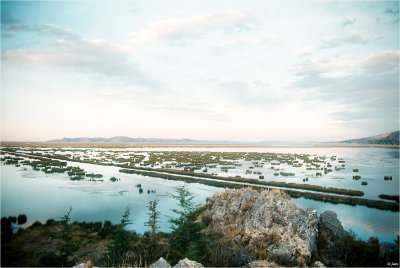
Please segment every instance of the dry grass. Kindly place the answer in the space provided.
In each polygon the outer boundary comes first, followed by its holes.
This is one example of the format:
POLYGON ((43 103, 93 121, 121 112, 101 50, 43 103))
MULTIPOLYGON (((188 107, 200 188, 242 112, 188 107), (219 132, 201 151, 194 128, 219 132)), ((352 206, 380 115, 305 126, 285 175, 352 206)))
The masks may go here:
POLYGON ((273 242, 276 243, 280 240, 281 236, 278 234, 274 234, 273 238, 273 242))
POLYGON ((297 265, 300 267, 306 267, 306 259, 304 257, 300 256, 297 258, 297 265))
POLYGON ((233 240, 232 239, 239 235, 242 236, 244 235, 244 232, 242 231, 243 230, 238 229, 234 230, 231 232, 229 240, 233 240))
POLYGON ((224 267, 228 266, 228 263, 232 256, 232 252, 229 249, 229 245, 225 242, 221 240, 218 240, 212 247, 208 247, 208 252, 209 254, 207 266, 218 267, 224 267))
POLYGON ((254 201, 250 201, 246 203, 241 207, 241 210, 244 212, 249 210, 253 208, 254 205, 254 201))
POLYGON ((257 258, 260 260, 265 260, 267 257, 267 255, 265 243, 264 243, 261 241, 260 241, 257 246, 256 250, 255 250, 257 258))

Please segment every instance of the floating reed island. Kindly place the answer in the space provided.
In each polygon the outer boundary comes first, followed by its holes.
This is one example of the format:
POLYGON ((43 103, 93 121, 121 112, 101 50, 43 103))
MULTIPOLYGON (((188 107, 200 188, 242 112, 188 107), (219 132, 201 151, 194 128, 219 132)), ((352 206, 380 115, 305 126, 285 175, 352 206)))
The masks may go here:
MULTIPOLYGON (((333 167, 335 171, 345 169, 345 160, 336 156, 330 157, 304 154, 244 152, 199 152, 177 151, 149 152, 137 152, 115 149, 107 151, 97 151, 93 148, 35 148, 31 147, 21 148, 8 147, 2 149, 3 159, 5 164, 19 165, 24 164, 30 165, 36 170, 51 173, 60 173, 67 172, 71 180, 78 180, 86 178, 95 181, 103 181, 102 174, 87 173, 81 168, 68 166, 65 161, 111 166, 117 166, 122 168, 120 172, 131 174, 139 174, 151 177, 157 177, 172 180, 178 180, 190 182, 196 182, 218 187, 239 188, 250 185, 254 188, 266 188, 270 187, 283 189, 294 198, 301 197, 326 202, 353 205, 361 205, 386 210, 399 211, 399 206, 393 198, 380 198, 388 201, 359 198, 364 195, 364 191, 321 186, 308 184, 308 178, 316 178, 332 172, 333 167), (301 168, 314 173, 304 178, 302 183, 275 181, 268 181, 260 168, 272 170, 274 176, 290 177, 295 176, 294 172, 283 171, 286 166, 295 169, 301 168), (224 174, 244 165, 249 169, 243 168, 241 175, 231 176, 220 176, 215 173, 207 173, 211 170, 221 170, 224 174), (245 179, 246 174, 254 177, 245 179), (37 159, 31 162, 28 158, 37 159)), ((354 175, 353 179, 357 180, 361 179, 361 175, 354 175)), ((367 181, 362 181, 362 185, 368 185, 367 181)), ((358 169, 353 169, 353 172, 358 172, 358 169)))

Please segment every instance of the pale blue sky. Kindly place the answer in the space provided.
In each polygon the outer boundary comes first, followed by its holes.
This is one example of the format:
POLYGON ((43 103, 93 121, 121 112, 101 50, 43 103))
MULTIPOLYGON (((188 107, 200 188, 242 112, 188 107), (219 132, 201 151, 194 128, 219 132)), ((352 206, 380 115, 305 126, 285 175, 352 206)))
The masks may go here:
POLYGON ((118 136, 257 141, 279 140, 296 141, 326 141, 374 135, 399 129, 399 2, 349 1, 199 1, 184 0, 178 1, 35 2, 1 2, 1 84, 2 140, 33 140, 38 141, 64 137, 118 136))

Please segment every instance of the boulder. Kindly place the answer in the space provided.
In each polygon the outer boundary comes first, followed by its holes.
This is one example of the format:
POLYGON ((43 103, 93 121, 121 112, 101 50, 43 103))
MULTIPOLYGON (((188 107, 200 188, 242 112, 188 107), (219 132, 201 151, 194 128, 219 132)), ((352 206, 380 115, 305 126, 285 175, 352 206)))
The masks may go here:
POLYGON ((173 268, 200 268, 204 267, 203 265, 194 261, 192 261, 187 258, 184 259, 179 261, 173 268))
POLYGON ((342 262, 337 259, 339 253, 338 252, 337 244, 339 239, 347 234, 347 233, 343 228, 340 221, 339 221, 335 212, 331 211, 324 211, 320 216, 318 222, 318 236, 319 250, 323 250, 323 255, 320 256, 323 262, 329 265, 337 266, 341 266, 342 262))
POLYGON ((318 223, 319 233, 320 234, 325 236, 328 238, 333 237, 335 238, 343 236, 347 233, 343 228, 340 221, 338 220, 337 215, 335 212, 331 211, 325 211, 320 215, 318 223))
POLYGON ((314 264, 314 267, 326 267, 322 262, 318 261, 317 260, 314 264))
POLYGON ((155 263, 149 266, 149 268, 171 268, 171 267, 167 261, 162 257, 160 257, 155 263))
POLYGON ((280 266, 275 263, 263 260, 257 260, 259 261, 254 261, 248 264, 248 267, 253 268, 270 267, 278 267, 280 266))
POLYGON ((316 238, 318 219, 317 211, 314 209, 303 210, 295 205, 288 195, 278 189, 266 190, 259 192, 247 187, 246 189, 230 190, 228 189, 224 192, 216 194, 211 198, 207 198, 207 210, 202 213, 211 219, 206 231, 209 233, 219 232, 223 235, 224 239, 229 245, 232 252, 236 252, 242 248, 246 248, 252 258, 246 258, 250 263, 251 259, 266 259, 272 263, 277 262, 283 265, 297 265, 300 257, 307 262, 310 259, 312 251, 316 250, 316 238))

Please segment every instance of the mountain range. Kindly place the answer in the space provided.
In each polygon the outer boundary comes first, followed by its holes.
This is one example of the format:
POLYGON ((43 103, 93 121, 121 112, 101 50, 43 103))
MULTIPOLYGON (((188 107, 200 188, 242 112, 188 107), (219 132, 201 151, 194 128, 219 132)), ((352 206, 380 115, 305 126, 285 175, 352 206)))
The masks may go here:
POLYGON ((370 144, 391 145, 399 145, 399 131, 393 131, 395 132, 391 132, 374 136, 363 138, 353 139, 341 141, 341 143, 345 143, 366 144, 370 144))
POLYGON ((181 139, 176 139, 154 138, 133 138, 125 136, 116 136, 109 138, 97 137, 91 138, 87 137, 67 138, 49 140, 46 142, 77 143, 150 143, 183 144, 237 144, 241 142, 221 141, 211 141, 203 140, 181 139))
MULTIPOLYGON (((111 138, 97 137, 91 138, 87 137, 67 138, 49 140, 46 142, 63 143, 151 143, 174 144, 275 144, 279 142, 251 142, 229 141, 215 141, 203 140, 181 139, 150 138, 133 138, 125 136, 116 136, 111 138)), ((393 145, 399 145, 399 131, 395 131, 393 132, 387 133, 369 137, 364 138, 352 139, 336 142, 339 143, 366 144, 393 145)))

